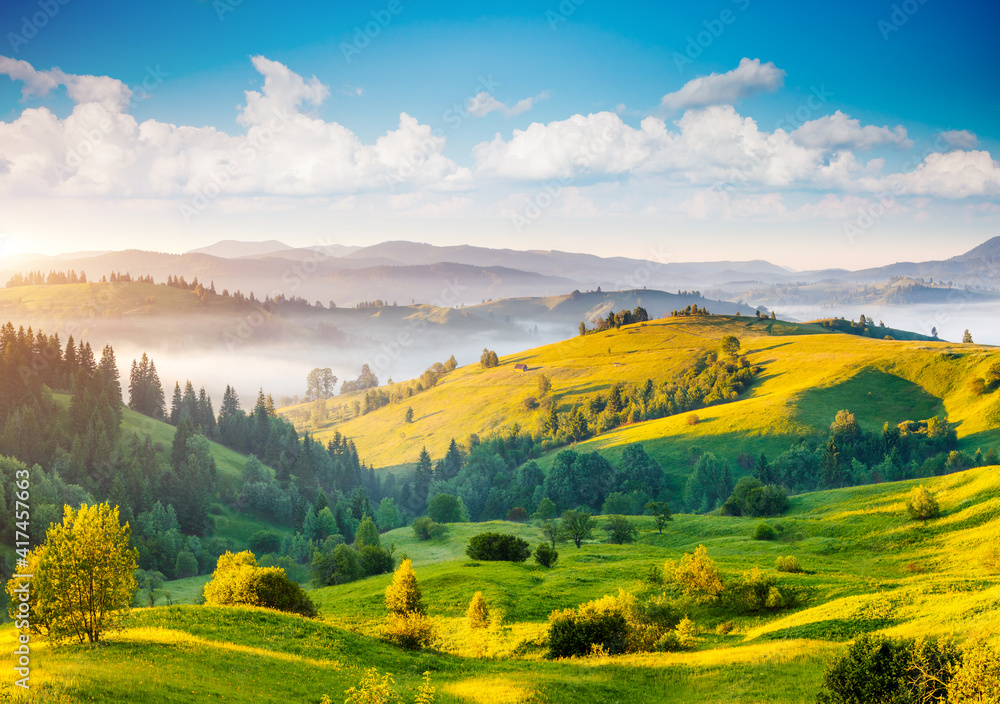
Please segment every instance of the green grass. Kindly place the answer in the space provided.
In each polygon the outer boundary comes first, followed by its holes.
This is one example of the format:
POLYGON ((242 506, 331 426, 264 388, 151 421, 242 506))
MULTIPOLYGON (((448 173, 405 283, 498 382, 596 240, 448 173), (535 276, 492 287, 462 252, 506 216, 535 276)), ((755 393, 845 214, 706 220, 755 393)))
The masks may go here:
MULTIPOLYGON (((104 645, 52 647, 37 637, 32 652, 32 701, 198 702, 207 700, 260 702, 317 701, 325 693, 337 702, 368 666, 393 673, 401 688, 414 690, 423 671, 430 670, 442 702, 780 702, 813 702, 825 665, 853 637, 868 631, 903 636, 943 634, 1000 636, 995 616, 1000 604, 1000 575, 989 573, 978 561, 979 553, 1000 529, 1000 468, 988 467, 923 481, 941 501, 942 517, 923 523, 910 520, 904 502, 915 480, 794 496, 788 514, 768 521, 783 526, 784 541, 755 541, 749 537, 760 519, 679 515, 659 535, 649 517, 635 518, 641 530, 637 545, 617 546, 599 542, 600 531, 580 549, 561 543, 559 562, 550 570, 533 564, 471 562, 463 553, 470 536, 489 529, 516 533, 535 545, 541 537, 537 526, 511 523, 453 524, 441 541, 418 541, 408 527, 381 536, 411 558, 430 614, 445 641, 440 650, 407 653, 378 639, 384 617, 383 594, 390 575, 310 591, 322 614, 314 621, 260 609, 178 606, 134 610, 123 632, 110 635, 104 645), (647 595, 673 587, 648 583, 647 573, 703 543, 730 581, 754 565, 772 571, 777 555, 796 555, 806 572, 799 574, 777 573, 781 584, 800 587, 806 601, 795 609, 757 616, 738 613, 726 606, 689 603, 689 613, 700 629, 698 649, 688 653, 656 653, 552 662, 542 658, 547 613, 624 589, 647 595), (508 630, 494 637, 499 658, 473 658, 463 613, 476 590, 483 591, 490 606, 504 612, 508 630), (716 635, 715 627, 726 620, 735 626, 728 635, 716 635)), ((205 577, 168 583, 176 600, 192 598, 205 577)), ((14 633, 9 624, 0 629, 0 667, 9 669, 14 633)), ((0 695, 14 694, 8 679, 0 687, 0 695)))

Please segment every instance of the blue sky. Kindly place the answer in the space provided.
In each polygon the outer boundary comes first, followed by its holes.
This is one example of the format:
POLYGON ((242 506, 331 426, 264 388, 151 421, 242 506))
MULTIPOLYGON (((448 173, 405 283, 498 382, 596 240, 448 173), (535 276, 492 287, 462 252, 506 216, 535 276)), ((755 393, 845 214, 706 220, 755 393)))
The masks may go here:
POLYGON ((949 256, 997 234, 1000 221, 1000 80, 997 76, 1000 6, 983 2, 844 2, 834 5, 748 0, 702 3, 519 2, 487 7, 417 0, 298 4, 292 11, 252 0, 154 3, 15 0, 0 9, 0 52, 12 81, 0 76, 0 251, 58 251, 129 246, 181 251, 224 238, 279 239, 302 246, 329 240, 362 245, 388 239, 576 250, 688 259, 758 258, 799 267, 949 256), (246 91, 263 92, 262 110, 292 110, 293 119, 269 145, 255 145, 246 91), (113 86, 86 77, 110 77, 132 92, 123 100, 108 96, 113 86), (597 133, 611 134, 606 151, 583 158, 597 133), (80 152, 80 145, 104 117, 113 123, 80 152), (228 165, 240 172, 220 185, 217 170, 228 165), (701 93, 689 82, 714 75, 701 93))

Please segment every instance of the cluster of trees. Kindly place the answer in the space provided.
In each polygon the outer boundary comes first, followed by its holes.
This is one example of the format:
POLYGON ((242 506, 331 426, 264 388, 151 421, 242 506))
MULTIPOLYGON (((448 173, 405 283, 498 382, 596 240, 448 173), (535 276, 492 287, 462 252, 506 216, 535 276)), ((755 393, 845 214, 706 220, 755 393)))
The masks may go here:
POLYGON ((649 379, 643 384, 615 383, 607 393, 597 393, 585 404, 560 412, 551 397, 542 396, 541 430, 545 439, 545 449, 580 440, 625 424, 664 417, 693 410, 718 403, 734 400, 747 390, 761 370, 760 366, 750 364, 746 356, 739 354, 739 340, 733 336, 726 336, 719 352, 708 352, 694 360, 687 370, 660 384, 649 379))
POLYGON ((315 583, 322 585, 343 584, 357 579, 389 572, 394 569, 393 546, 387 549, 382 546, 378 530, 375 523, 370 516, 365 516, 358 526, 353 547, 337 540, 325 540, 314 553, 311 562, 311 574, 315 583))
POLYGON ((340 389, 340 393, 343 394, 370 389, 379 386, 379 381, 376 375, 372 373, 368 364, 364 364, 358 377, 356 380, 344 380, 340 389))
POLYGON ((697 304, 690 304, 683 309, 671 311, 671 317, 677 317, 696 316, 700 315, 705 316, 711 315, 706 306, 699 308, 697 304))
POLYGON ((59 272, 52 270, 46 275, 40 270, 28 272, 27 274, 17 273, 13 274, 6 284, 6 288, 12 288, 21 286, 87 283, 86 273, 82 271, 78 273, 74 270, 70 270, 66 272, 59 272))
POLYGON ((334 395, 338 379, 332 372, 331 368, 315 368, 308 373, 306 380, 306 385, 305 400, 310 401, 329 398, 334 395))
MULTIPOLYGON (((135 411, 156 419, 163 419, 165 412, 165 401, 163 388, 154 363, 144 351, 139 361, 133 360, 130 373, 129 390, 129 408, 135 411)), ((179 392, 179 387, 175 390, 179 392)))
POLYGON ((496 368, 499 364, 499 360, 495 351, 484 348, 481 355, 480 362, 480 366, 485 369, 496 368))
POLYGON ((579 327, 579 334, 582 336, 594 332, 598 332, 611 329, 618 329, 625 325, 645 322, 649 320, 649 315, 645 308, 638 306, 632 311, 623 308, 620 312, 609 311, 608 315, 604 318, 595 320, 593 329, 589 330, 584 321, 581 321, 579 327))

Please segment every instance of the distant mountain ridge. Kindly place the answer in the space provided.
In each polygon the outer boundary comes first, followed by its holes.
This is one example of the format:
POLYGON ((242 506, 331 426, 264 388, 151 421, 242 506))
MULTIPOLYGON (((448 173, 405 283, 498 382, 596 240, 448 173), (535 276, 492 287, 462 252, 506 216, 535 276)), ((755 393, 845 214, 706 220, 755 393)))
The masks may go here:
POLYGON ((375 299, 426 302, 437 300, 451 287, 455 305, 470 305, 488 298, 517 298, 602 289, 607 291, 641 289, 718 291, 716 298, 740 299, 741 292, 767 285, 792 285, 817 282, 868 283, 898 278, 931 279, 984 290, 1000 287, 1000 237, 995 237, 969 251, 941 261, 905 262, 854 271, 839 269, 797 272, 763 260, 737 261, 670 262, 557 251, 498 249, 469 245, 443 246, 404 241, 389 241, 365 247, 330 244, 296 248, 277 240, 256 242, 225 240, 180 255, 134 250, 49 257, 21 255, 0 261, 0 284, 16 272, 76 268, 95 280, 114 271, 142 275, 149 274, 159 281, 171 275, 215 283, 217 287, 256 293, 258 297, 282 294, 344 305, 375 299))

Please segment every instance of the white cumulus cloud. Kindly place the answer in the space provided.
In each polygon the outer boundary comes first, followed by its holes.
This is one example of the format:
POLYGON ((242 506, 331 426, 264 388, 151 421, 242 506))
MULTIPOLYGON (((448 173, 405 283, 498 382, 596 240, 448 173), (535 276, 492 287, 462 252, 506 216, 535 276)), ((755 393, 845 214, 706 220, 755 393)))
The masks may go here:
POLYGON ((247 91, 236 121, 246 129, 245 134, 231 135, 215 128, 177 125, 150 119, 139 124, 126 110, 131 93, 119 80, 100 76, 72 76, 55 69, 40 72, 24 62, 3 61, 0 70, 25 84, 24 91, 33 95, 63 84, 76 104, 69 116, 61 119, 45 107, 25 109, 12 123, 0 122, 0 151, 5 167, 0 174, 0 191, 57 196, 183 197, 210 191, 232 195, 320 195, 416 188, 443 191, 469 188, 472 175, 443 154, 445 139, 403 112, 397 126, 367 145, 347 127, 312 115, 330 93, 316 77, 305 79, 282 64, 257 55, 251 62, 264 79, 261 89, 247 91))
POLYGON ((663 96, 660 104, 671 110, 682 110, 690 108, 722 104, 732 104, 740 100, 762 92, 774 92, 784 84, 785 71, 776 67, 773 62, 762 63, 759 59, 742 58, 737 68, 722 74, 713 73, 707 76, 695 78, 684 85, 680 90, 663 96))
POLYGON ((833 114, 806 122, 792 133, 792 138, 800 145, 813 148, 830 149, 852 148, 862 150, 868 150, 880 145, 887 144, 903 147, 912 146, 912 141, 908 139, 906 130, 901 124, 891 129, 887 126, 861 125, 859 119, 853 119, 838 110, 833 114))
POLYGON ((525 98, 510 106, 499 101, 490 93, 483 91, 468 100, 466 111, 474 117, 484 117, 493 112, 499 112, 506 117, 512 117, 526 112, 532 108, 536 102, 547 99, 549 95, 548 91, 543 92, 536 96, 525 98))

